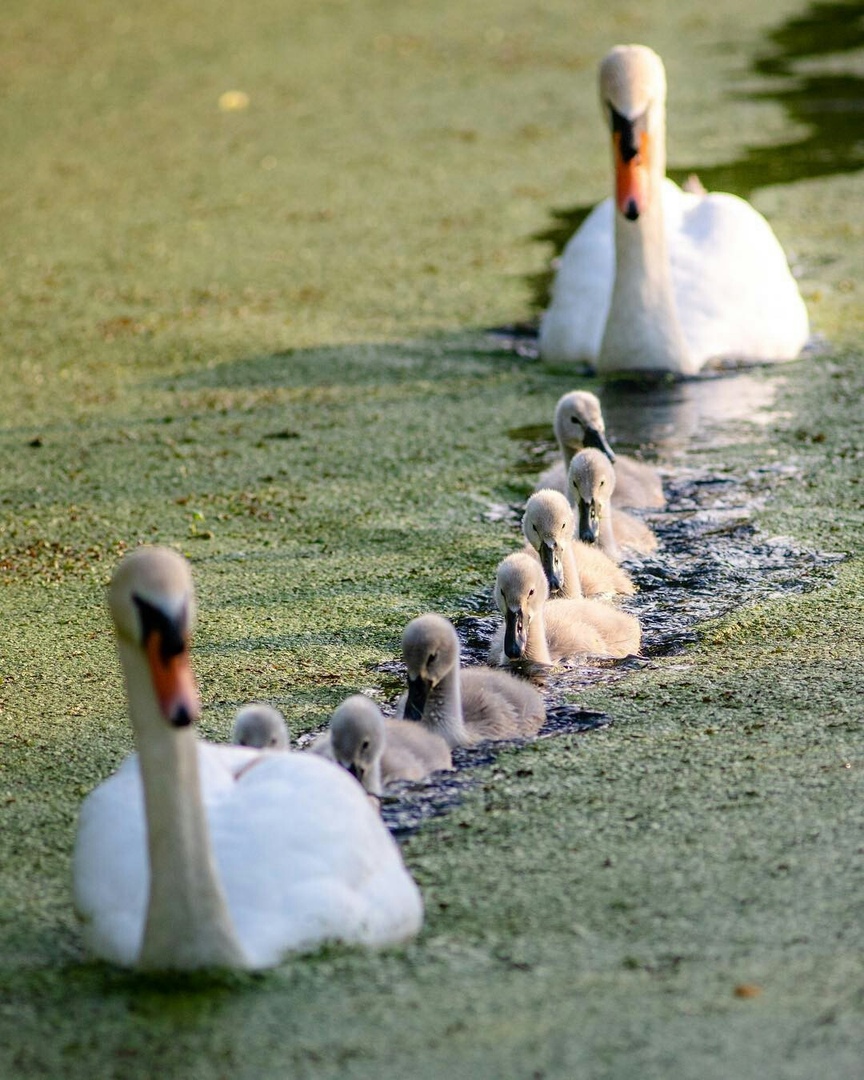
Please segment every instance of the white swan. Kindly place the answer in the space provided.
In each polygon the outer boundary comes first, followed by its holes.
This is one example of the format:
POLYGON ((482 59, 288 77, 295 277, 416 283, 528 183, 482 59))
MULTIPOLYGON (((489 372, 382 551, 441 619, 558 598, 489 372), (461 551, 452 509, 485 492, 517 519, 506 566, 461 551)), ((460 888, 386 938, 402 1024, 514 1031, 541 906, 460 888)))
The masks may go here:
POLYGON ((551 302, 540 326, 540 354, 548 361, 589 361, 601 372, 659 370, 690 376, 715 357, 771 361, 795 358, 808 339, 808 314, 780 244, 765 219, 744 200, 729 194, 701 194, 684 191, 665 177, 665 70, 658 55, 642 45, 616 46, 600 63, 600 101, 612 135, 616 194, 597 206, 565 247, 556 276, 551 302))
POLYGON ((552 488, 566 495, 568 491, 568 468, 574 454, 583 448, 592 447, 602 451, 614 465, 617 480, 612 502, 615 506, 659 509, 665 506, 666 501, 659 472, 653 466, 628 456, 615 454, 606 438, 604 421, 599 400, 593 393, 586 391, 572 391, 562 396, 557 403, 553 423, 555 435, 563 458, 541 474, 536 489, 552 488))
POLYGON ((332 714, 328 731, 314 741, 310 749, 336 762, 353 775, 371 795, 380 796, 387 784, 400 780, 421 780, 433 772, 452 769, 451 750, 443 738, 416 722, 402 719, 384 718, 376 703, 361 693, 347 698, 332 714))
POLYGON ((556 490, 546 489, 533 493, 526 505, 522 523, 523 534, 530 546, 525 550, 539 559, 546 575, 551 594, 559 598, 608 597, 619 595, 633 595, 636 590, 630 576, 597 546, 584 543, 574 538, 575 524, 573 509, 565 496, 556 490))
POLYGON ((75 903, 91 949, 107 961, 148 969, 267 968, 292 951, 310 951, 328 940, 377 946, 403 941, 416 933, 422 922, 422 900, 397 847, 357 783, 342 770, 315 756, 200 743, 193 729, 199 706, 188 656, 188 639, 195 610, 190 568, 181 556, 165 548, 138 548, 121 562, 113 577, 109 596, 138 751, 85 799, 80 814, 73 861, 75 903))
POLYGON ((264 703, 251 703, 241 708, 236 714, 233 727, 232 740, 235 745, 261 749, 286 750, 290 744, 290 738, 287 725, 283 716, 278 710, 264 703))
POLYGON ((578 532, 581 540, 590 544, 596 543, 604 553, 616 562, 621 560, 624 553, 622 549, 644 554, 652 553, 658 546, 656 536, 647 524, 630 513, 613 507, 612 500, 616 479, 613 467, 605 456, 599 451, 589 447, 573 457, 569 469, 570 499, 574 509, 578 509, 578 532))
POLYGON ((411 620, 403 634, 403 657, 407 668, 408 692, 398 705, 403 717, 422 723, 425 727, 441 736, 450 746, 471 745, 484 740, 496 740, 535 735, 545 721, 545 708, 542 697, 532 685, 508 673, 481 666, 461 668, 458 635, 449 620, 435 614, 426 614, 411 620))
POLYGON ((506 622, 490 643, 489 662, 505 666, 512 661, 526 661, 546 666, 578 656, 622 657, 639 652, 641 641, 641 628, 636 618, 612 606, 595 600, 561 599, 549 600, 547 581, 539 562, 522 550, 505 558, 499 565, 496 577, 495 600, 506 622))

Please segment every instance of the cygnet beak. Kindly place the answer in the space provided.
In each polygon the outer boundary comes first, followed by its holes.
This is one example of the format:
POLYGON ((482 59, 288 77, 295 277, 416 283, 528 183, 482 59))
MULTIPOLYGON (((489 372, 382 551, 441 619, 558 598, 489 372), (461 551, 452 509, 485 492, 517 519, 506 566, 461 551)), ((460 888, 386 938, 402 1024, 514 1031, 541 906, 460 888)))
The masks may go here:
POLYGON ((547 579, 550 591, 554 592, 560 590, 563 586, 563 568, 557 548, 553 545, 542 541, 539 552, 540 561, 547 579))
POLYGON ((600 521, 596 501, 592 499, 590 503, 580 498, 579 503, 579 537, 582 542, 592 544, 598 540, 600 521))
POLYGON ((515 611, 508 606, 505 616, 504 652, 508 659, 514 660, 522 658, 527 644, 527 636, 523 611, 521 607, 515 611))
POLYGON ((593 427, 587 426, 583 426, 583 443, 586 448, 593 448, 602 452, 612 464, 615 460, 615 454, 606 438, 605 433, 593 427))
POLYGON ((413 679, 409 677, 407 698, 404 710, 404 719, 421 721, 429 690, 429 683, 421 675, 413 679))

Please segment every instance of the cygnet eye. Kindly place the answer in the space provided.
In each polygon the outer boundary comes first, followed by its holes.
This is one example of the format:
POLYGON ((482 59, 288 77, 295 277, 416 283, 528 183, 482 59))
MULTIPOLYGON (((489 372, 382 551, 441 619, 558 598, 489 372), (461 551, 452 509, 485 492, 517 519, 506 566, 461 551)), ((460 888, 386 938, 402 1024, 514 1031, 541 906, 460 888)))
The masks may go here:
POLYGON ((430 653, 428 657, 427 664, 429 665, 433 665, 437 659, 437 653, 430 653))
POLYGON ((369 740, 365 738, 361 745, 361 752, 364 753, 368 752, 369 748, 369 740))
POLYGON ((277 740, 276 736, 272 736, 269 742, 270 747, 275 747, 277 743, 277 740))
POLYGON ((534 588, 531 588, 528 593, 528 597, 529 597, 533 596, 535 591, 534 588))

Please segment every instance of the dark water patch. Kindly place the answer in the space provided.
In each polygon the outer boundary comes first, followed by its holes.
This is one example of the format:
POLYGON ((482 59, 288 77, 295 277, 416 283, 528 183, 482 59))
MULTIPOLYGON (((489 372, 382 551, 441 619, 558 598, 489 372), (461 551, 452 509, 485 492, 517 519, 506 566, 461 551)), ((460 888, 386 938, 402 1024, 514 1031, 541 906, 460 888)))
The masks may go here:
MULTIPOLYGON (((742 155, 733 161, 708 166, 696 160, 666 171, 679 184, 694 172, 708 191, 727 191, 747 199, 759 188, 857 171, 864 168, 864 77, 856 70, 838 70, 838 66, 825 63, 819 71, 819 60, 834 59, 864 47, 864 2, 838 2, 813 3, 804 13, 792 17, 767 34, 767 48, 754 59, 751 71, 767 84, 758 88, 732 92, 739 99, 775 102, 783 106, 796 129, 805 128, 806 133, 781 144, 747 147, 742 155)), ((551 246, 553 258, 559 256, 570 237, 581 226, 594 204, 550 210, 551 225, 531 238, 551 246)), ((547 307, 555 269, 528 276, 532 309, 538 312, 547 307)))
MULTIPOLYGON (((482 770, 493 764, 501 752, 524 746, 527 740, 516 739, 482 743, 475 747, 455 748, 452 753, 454 770, 450 772, 438 772, 421 782, 401 782, 389 785, 380 805, 383 820, 393 835, 399 839, 405 839, 427 821, 456 809, 461 803, 465 792, 475 787, 482 780, 482 770)), ((562 704, 548 709, 546 722, 538 738, 566 735, 576 735, 608 727, 613 721, 606 713, 583 709, 575 705, 562 704)))

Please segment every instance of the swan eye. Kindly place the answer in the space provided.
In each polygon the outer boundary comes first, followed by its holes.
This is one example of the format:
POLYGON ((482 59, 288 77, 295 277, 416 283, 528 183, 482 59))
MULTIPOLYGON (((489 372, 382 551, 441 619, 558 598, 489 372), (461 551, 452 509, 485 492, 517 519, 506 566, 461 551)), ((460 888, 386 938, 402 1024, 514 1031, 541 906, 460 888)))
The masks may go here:
POLYGON ((534 588, 531 588, 528 593, 528 597, 532 597, 533 596, 535 591, 534 588))

